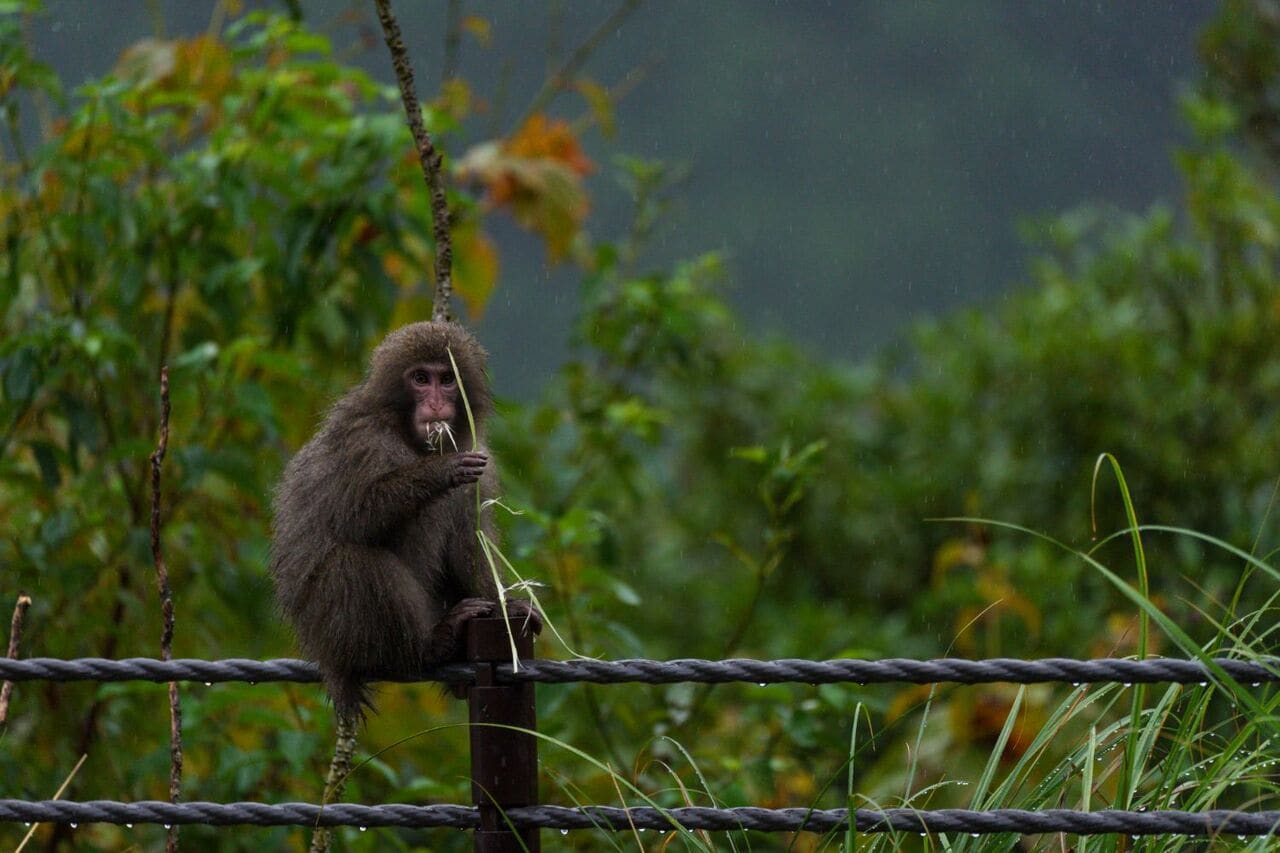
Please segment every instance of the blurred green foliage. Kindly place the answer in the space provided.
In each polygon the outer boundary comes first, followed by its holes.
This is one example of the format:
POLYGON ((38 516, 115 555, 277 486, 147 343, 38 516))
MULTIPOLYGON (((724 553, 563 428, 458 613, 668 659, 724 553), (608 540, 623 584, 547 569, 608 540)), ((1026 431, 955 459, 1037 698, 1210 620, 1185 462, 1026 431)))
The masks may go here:
MULTIPOLYGON (((664 166, 620 156, 612 166, 636 205, 632 232, 594 243, 582 231, 584 161, 570 125, 543 117, 458 157, 469 191, 453 193, 459 294, 472 313, 482 310, 497 277, 498 251, 484 234, 485 218, 510 213, 582 272, 573 355, 533 405, 505 404, 492 429, 509 506, 505 550, 524 574, 549 586, 540 596, 575 652, 620 658, 1129 654, 1137 643, 1132 607, 1071 554, 979 524, 929 520, 958 514, 1011 520, 1088 548, 1094 509, 1103 535, 1124 525, 1121 504, 1105 482, 1091 501, 1092 464, 1106 450, 1121 459, 1142 519, 1199 528, 1265 554, 1273 545, 1280 420, 1280 207, 1275 188, 1278 55, 1265 4, 1235 1, 1204 35, 1209 79, 1183 103, 1198 142, 1176 155, 1187 184, 1186 205, 1137 215, 1085 209, 1033 226, 1032 285, 998 304, 918 325, 895 349, 864 365, 828 364, 798 344, 746 331, 716 289, 726 270, 714 254, 663 271, 644 268, 644 240, 671 193, 664 166)), ((158 431, 158 367, 172 366, 172 438, 164 472, 163 537, 177 603, 176 657, 290 656, 292 643, 272 612, 265 568, 270 490, 286 458, 305 440, 325 405, 359 376, 368 350, 387 329, 426 315, 431 250, 425 198, 394 93, 335 59, 325 39, 287 18, 252 14, 196 40, 138 42, 113 73, 64 98, 56 77, 25 49, 16 3, 0 14, 0 107, 9 134, 0 189, 0 579, 4 594, 32 593, 23 654, 67 657, 155 655, 161 623, 149 552, 147 459, 158 431), (48 138, 29 148, 20 129, 26 113, 40 113, 48 138)), ((858 701, 870 708, 881 740, 858 789, 882 799, 903 795, 902 728, 927 689, 554 686, 539 690, 542 729, 681 801, 672 772, 705 803, 690 755, 719 803, 839 806, 841 763, 858 701)), ((0 745, 0 795, 46 799, 84 751, 90 758, 66 795, 75 799, 164 797, 167 759, 164 689, 149 685, 21 685, 0 745)), ((184 686, 187 796, 207 800, 316 800, 330 749, 331 722, 316 687, 184 686)), ((402 736, 462 717, 429 687, 388 687, 362 746, 385 751, 354 775, 350 800, 467 801, 464 731, 452 727, 397 744, 402 736)), ((1239 590, 1241 564, 1177 539, 1151 538, 1147 546, 1155 599, 1193 634, 1209 636, 1239 590)), ((946 694, 950 724, 919 760, 915 785, 977 772, 1000 730, 1013 693, 996 686, 946 694)), ((545 746, 548 778, 600 803, 615 798, 609 778, 545 746)), ((302 842, 299 831, 184 829, 192 843, 236 849, 302 842)), ((472 116, 466 84, 453 80, 424 112, 440 138, 472 116)), ((348 845, 461 848, 452 834, 349 831, 348 845)), ((79 829, 78 842, 106 849, 159 842, 159 830, 79 829)), ((1123 540, 1100 553, 1132 577, 1123 540)), ((1026 720, 1044 712, 1048 689, 1026 696, 1026 720)), ((1242 602, 1259 605, 1270 591, 1245 585, 1242 602)), ((949 788, 931 804, 965 803, 949 788)))

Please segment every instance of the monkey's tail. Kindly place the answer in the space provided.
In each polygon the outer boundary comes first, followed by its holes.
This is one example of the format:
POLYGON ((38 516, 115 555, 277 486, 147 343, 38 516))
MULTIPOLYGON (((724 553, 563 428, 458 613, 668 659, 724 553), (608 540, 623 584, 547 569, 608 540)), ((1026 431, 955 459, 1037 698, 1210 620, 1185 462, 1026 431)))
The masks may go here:
POLYGON ((364 722, 367 712, 376 712, 373 702, 373 690, 366 682, 353 673, 345 672, 324 672, 325 686, 337 714, 360 723, 364 722))

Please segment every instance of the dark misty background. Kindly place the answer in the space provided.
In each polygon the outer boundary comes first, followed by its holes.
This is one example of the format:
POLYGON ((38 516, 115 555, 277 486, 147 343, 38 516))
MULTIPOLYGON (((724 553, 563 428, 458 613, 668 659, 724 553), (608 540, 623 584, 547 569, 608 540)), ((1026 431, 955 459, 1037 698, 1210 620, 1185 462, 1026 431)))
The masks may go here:
MULTIPOLYGON (((583 73, 611 87, 641 68, 644 76, 618 107, 616 151, 688 165, 690 176, 650 252, 655 264, 717 248, 731 254, 730 294, 751 325, 743 334, 778 332, 802 338, 822 352, 845 358, 867 354, 897 335, 912 317, 985 302, 1018 284, 1025 255, 1017 220, 1092 202, 1139 210, 1180 192, 1168 153, 1184 134, 1177 115, 1177 93, 1196 76, 1195 31, 1213 12, 1214 3, 975 0, 968 2, 657 2, 641 4, 595 52, 583 73)), ((498 391, 528 398, 562 355, 576 295, 574 270, 549 267, 536 241, 512 226, 497 232, 503 258, 499 291, 478 328, 491 351, 498 391)), ((618 7, 613 3, 464 2, 463 11, 492 21, 492 45, 463 44, 459 70, 480 95, 492 98, 507 77, 505 105, 495 103, 498 128, 514 122, 554 61, 577 45, 618 7)), ((209 27, 214 3, 52 0, 34 26, 35 48, 71 84, 109 70, 124 47, 145 36, 199 33, 209 27)), ((388 83, 393 79, 370 3, 320 0, 301 4, 308 24, 330 35, 344 55, 388 83)), ((396 6, 417 71, 421 97, 431 97, 439 81, 445 2, 397 2, 396 6)), ((600 168, 590 181, 596 209, 589 226, 599 236, 617 234, 627 221, 628 201, 615 184, 598 135, 586 140, 600 168)), ((576 93, 558 99, 554 111, 574 118, 586 109, 576 93)), ((454 156, 478 139, 453 139, 454 156)))

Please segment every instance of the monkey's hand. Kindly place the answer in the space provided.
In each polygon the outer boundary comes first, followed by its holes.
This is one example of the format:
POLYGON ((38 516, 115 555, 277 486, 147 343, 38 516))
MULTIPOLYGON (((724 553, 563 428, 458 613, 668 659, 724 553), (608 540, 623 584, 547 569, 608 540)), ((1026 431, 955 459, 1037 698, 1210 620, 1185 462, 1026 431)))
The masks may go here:
POLYGON ((448 486, 452 488, 478 481, 488 463, 488 455, 482 452, 470 451, 450 454, 443 459, 448 468, 447 474, 448 486))

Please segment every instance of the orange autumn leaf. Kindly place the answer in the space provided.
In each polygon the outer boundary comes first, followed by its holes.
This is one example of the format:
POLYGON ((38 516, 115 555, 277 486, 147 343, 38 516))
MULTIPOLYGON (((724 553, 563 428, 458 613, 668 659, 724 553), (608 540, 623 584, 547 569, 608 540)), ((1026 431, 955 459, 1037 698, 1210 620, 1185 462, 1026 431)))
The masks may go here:
POLYGON ((504 147, 509 156, 528 159, 551 159, 562 163, 580 176, 584 176, 594 171, 594 166, 583 152, 569 123, 561 119, 552 120, 540 113, 532 116, 506 143, 504 147))
POLYGON ((455 228, 452 233, 453 271, 453 290, 463 301, 472 320, 479 320, 496 286, 499 266, 498 251, 495 242, 473 222, 467 222, 455 228))
POLYGON ((543 237, 553 261, 565 256, 589 211, 589 201, 583 180, 594 168, 567 122, 549 119, 541 114, 533 116, 510 140, 485 142, 469 150, 455 167, 459 178, 479 182, 486 190, 486 201, 491 208, 506 207, 520 224, 543 237))

